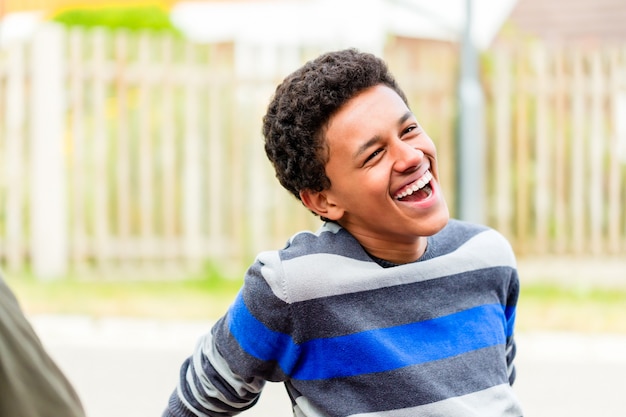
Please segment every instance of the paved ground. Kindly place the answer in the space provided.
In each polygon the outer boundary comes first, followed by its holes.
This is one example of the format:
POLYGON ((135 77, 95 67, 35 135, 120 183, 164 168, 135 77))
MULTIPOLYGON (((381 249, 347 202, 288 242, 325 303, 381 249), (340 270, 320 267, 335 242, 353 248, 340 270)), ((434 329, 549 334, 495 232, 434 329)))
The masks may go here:
MULTIPOLYGON (((51 353, 76 387, 83 401, 89 417, 138 417, 159 416, 175 383, 180 363, 190 352, 200 334, 208 329, 209 323, 197 322, 172 322, 105 318, 95 319, 84 317, 55 317, 43 316, 30 319, 36 330, 51 353)), ((557 416, 580 417, 596 416, 609 417, 623 416, 626 408, 626 336, 606 335, 587 336, 578 334, 522 334, 517 336, 519 348, 517 392, 525 407, 525 414, 530 417, 552 417, 557 416)), ((266 389, 258 405, 240 416, 247 417, 291 417, 289 402, 281 385, 271 384, 266 389)))

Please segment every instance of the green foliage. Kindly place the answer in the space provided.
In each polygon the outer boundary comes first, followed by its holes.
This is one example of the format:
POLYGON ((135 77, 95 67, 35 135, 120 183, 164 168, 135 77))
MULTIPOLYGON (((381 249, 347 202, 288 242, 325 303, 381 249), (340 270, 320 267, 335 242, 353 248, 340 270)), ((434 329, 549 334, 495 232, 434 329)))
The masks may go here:
POLYGON ((132 30, 154 30, 175 33, 179 33, 177 29, 172 24, 167 11, 157 6, 108 6, 110 7, 92 8, 82 8, 70 9, 60 12, 51 19, 54 21, 69 26, 96 27, 104 27, 112 29, 117 29, 122 28, 132 30))

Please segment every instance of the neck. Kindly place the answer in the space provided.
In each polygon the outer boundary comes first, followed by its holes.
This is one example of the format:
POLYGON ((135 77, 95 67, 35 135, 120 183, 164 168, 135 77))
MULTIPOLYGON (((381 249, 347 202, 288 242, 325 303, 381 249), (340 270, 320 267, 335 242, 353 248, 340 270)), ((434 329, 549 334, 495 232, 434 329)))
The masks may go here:
POLYGON ((382 242, 374 239, 368 239, 361 236, 354 236, 367 252, 375 257, 397 264, 404 264, 413 262, 419 259, 425 252, 427 244, 427 238, 421 235, 413 244, 402 244, 386 242, 382 242))

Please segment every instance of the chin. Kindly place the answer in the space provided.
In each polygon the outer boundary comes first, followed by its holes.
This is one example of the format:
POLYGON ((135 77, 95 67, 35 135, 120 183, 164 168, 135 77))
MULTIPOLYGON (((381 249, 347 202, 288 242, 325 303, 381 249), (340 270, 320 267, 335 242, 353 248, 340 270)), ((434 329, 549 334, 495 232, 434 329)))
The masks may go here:
POLYGON ((442 230, 447 224, 450 218, 449 211, 445 202, 440 209, 426 220, 426 225, 423 227, 425 231, 423 235, 426 236, 430 236, 435 234, 442 230))

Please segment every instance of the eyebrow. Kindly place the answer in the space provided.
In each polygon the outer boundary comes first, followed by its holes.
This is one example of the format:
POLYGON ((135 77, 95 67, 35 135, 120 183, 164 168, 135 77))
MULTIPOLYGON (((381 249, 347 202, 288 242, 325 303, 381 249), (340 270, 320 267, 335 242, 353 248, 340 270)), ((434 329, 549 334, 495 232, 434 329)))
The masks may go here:
MULTIPOLYGON (((383 139, 379 135, 375 135, 360 146, 354 154, 352 158, 357 159, 361 155, 369 148, 375 144, 381 141, 383 139)), ((403 124, 408 119, 414 115, 411 111, 407 111, 398 119, 397 124, 399 126, 403 124)))

